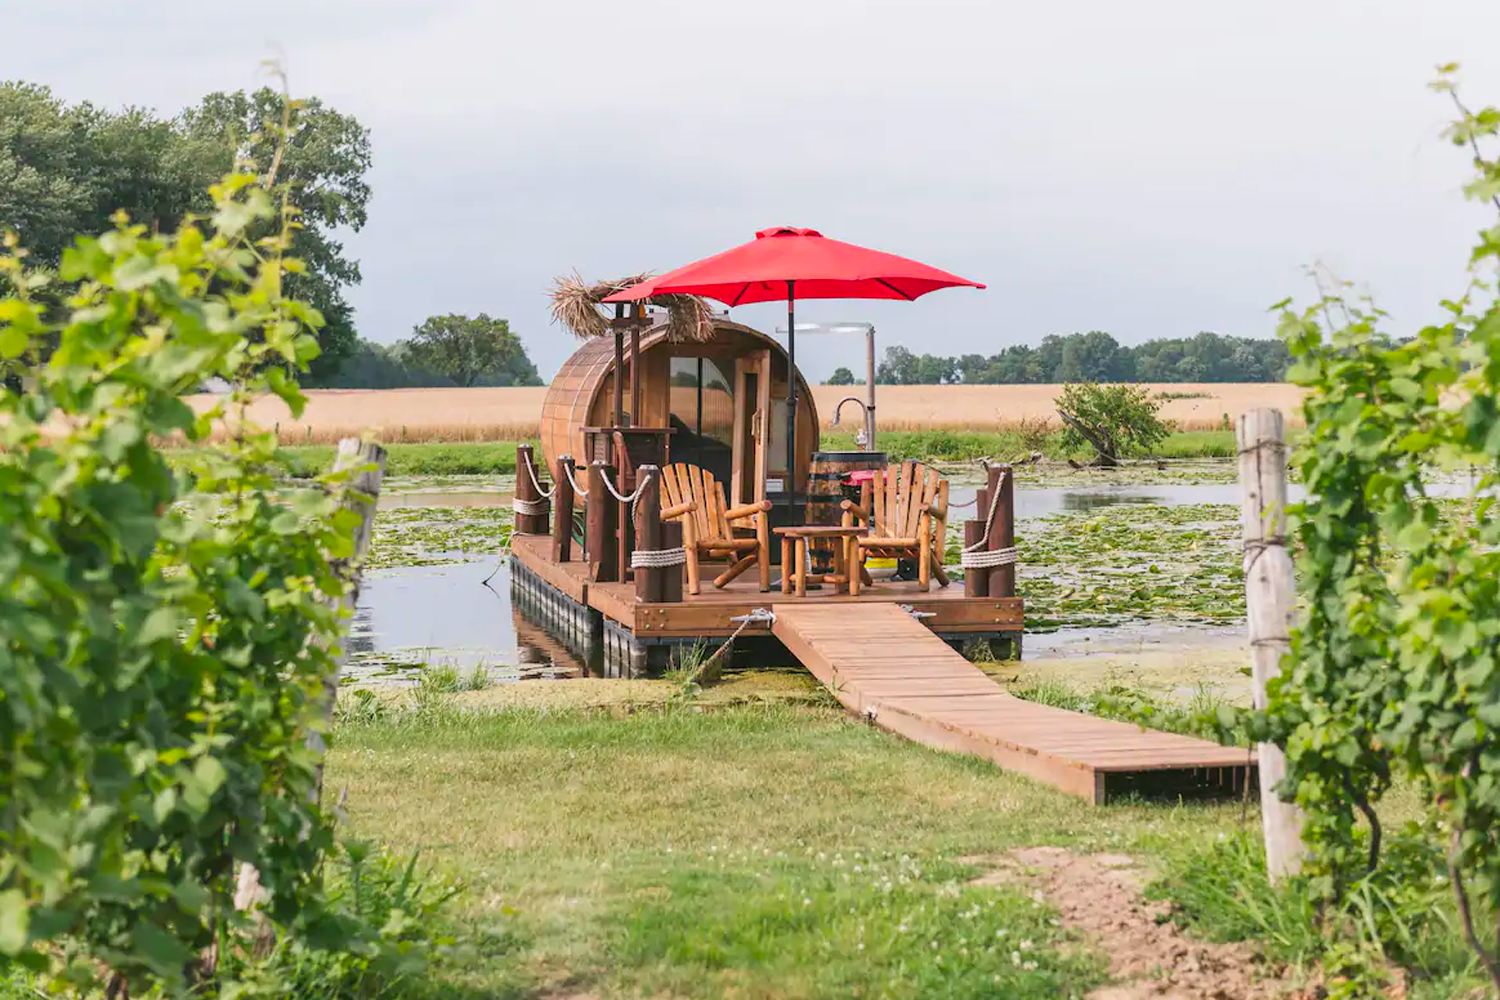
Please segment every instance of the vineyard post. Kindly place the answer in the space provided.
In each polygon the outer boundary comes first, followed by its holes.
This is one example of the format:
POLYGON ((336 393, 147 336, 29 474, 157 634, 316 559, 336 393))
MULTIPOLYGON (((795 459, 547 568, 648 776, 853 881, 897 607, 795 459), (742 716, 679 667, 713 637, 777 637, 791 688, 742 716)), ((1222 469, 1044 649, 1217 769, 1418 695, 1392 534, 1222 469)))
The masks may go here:
MULTIPOLYGON (((1255 709, 1263 711, 1267 705, 1267 684, 1280 673, 1281 660, 1288 653, 1295 591, 1292 559, 1286 547, 1285 521, 1287 456, 1282 412, 1263 407, 1242 415, 1237 423, 1238 469, 1242 495, 1243 558, 1255 709)), ((1271 882, 1299 872, 1305 849, 1302 840, 1302 812, 1295 804, 1282 801, 1274 790, 1287 773, 1284 751, 1271 743, 1258 744, 1258 770, 1267 870, 1271 882)))

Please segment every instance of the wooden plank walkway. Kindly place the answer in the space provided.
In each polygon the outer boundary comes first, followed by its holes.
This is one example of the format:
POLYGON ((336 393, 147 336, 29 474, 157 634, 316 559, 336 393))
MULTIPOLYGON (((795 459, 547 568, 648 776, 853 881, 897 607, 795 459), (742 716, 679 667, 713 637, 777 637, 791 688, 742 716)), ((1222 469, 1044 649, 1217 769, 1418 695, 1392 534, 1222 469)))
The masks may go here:
POLYGON ((1199 796, 1241 794, 1253 770, 1248 751, 1029 702, 1010 695, 903 609, 893 604, 777 604, 772 632, 849 710, 890 731, 936 748, 975 754, 1099 804, 1126 792, 1199 796))

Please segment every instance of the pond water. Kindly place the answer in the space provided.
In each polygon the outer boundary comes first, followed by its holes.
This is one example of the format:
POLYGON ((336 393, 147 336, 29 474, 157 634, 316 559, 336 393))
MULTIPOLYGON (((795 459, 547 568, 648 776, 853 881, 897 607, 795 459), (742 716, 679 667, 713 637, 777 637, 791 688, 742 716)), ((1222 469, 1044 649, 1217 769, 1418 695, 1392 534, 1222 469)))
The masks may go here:
MULTIPOLYGON (((526 619, 512 606, 508 566, 493 556, 484 560, 445 565, 372 570, 367 573, 353 627, 349 677, 369 681, 408 681, 424 666, 450 669, 464 675, 481 669, 491 682, 546 677, 569 677, 608 672, 602 664, 581 659, 558 637, 526 619)), ((1102 485, 1083 487, 1023 487, 1016 490, 1017 520, 1098 510, 1118 505, 1163 504, 1169 505, 1238 504, 1236 484, 1102 485)), ((1029 634, 1024 644, 1025 658, 1086 655, 1152 645, 1240 641, 1241 628, 1159 623, 1129 623, 1107 628, 1066 628, 1029 634)), ((382 499, 381 507, 492 507, 508 501, 508 494, 471 490, 396 493, 382 499)), ((954 504, 972 503, 975 485, 955 485, 951 499, 954 504)), ((954 511, 954 521, 973 515, 972 508, 954 511)))

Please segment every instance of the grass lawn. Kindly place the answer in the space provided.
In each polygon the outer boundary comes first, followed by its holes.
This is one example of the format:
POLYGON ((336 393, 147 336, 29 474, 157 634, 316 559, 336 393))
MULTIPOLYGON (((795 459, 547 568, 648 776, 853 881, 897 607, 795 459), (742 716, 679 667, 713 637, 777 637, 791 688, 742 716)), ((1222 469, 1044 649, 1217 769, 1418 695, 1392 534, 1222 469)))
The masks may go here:
POLYGON ((400 850, 422 849, 427 859, 469 881, 465 917, 503 929, 510 946, 445 970, 454 987, 489 995, 579 997, 1079 997, 1102 980, 1103 957, 1064 937, 1051 910, 1022 887, 977 887, 967 883, 983 870, 972 858, 1038 844, 1157 857, 1178 845, 1209 843, 1242 823, 1239 804, 1091 806, 970 757, 933 752, 849 719, 825 700, 808 703, 701 708, 677 704, 631 712, 529 709, 461 713, 450 706, 340 726, 331 759, 330 787, 347 788, 351 829, 400 850))

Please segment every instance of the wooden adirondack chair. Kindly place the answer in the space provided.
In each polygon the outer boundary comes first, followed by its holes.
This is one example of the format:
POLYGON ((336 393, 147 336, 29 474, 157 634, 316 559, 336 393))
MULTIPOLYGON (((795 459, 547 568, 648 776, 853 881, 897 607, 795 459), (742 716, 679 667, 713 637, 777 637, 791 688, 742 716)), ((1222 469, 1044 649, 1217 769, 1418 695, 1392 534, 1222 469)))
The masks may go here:
POLYGON ((858 594, 867 580, 863 568, 864 560, 869 557, 918 559, 920 591, 929 591, 931 578, 935 575, 942 587, 948 585, 941 548, 945 544, 949 483, 936 472, 919 463, 908 461, 899 466, 877 471, 871 482, 862 487, 860 504, 845 499, 841 505, 844 512, 854 515, 870 527, 869 535, 850 538, 849 562, 850 594, 858 594))
POLYGON ((665 467, 662 472, 665 507, 661 514, 663 520, 681 520, 683 527, 689 593, 695 595, 700 592, 699 558, 729 557, 732 564, 712 581, 720 589, 758 562, 761 592, 770 590, 769 519, 770 501, 765 500, 727 509, 724 487, 711 473, 696 466, 679 463, 665 467), (736 536, 732 529, 736 522, 749 522, 756 530, 753 538, 736 536))

